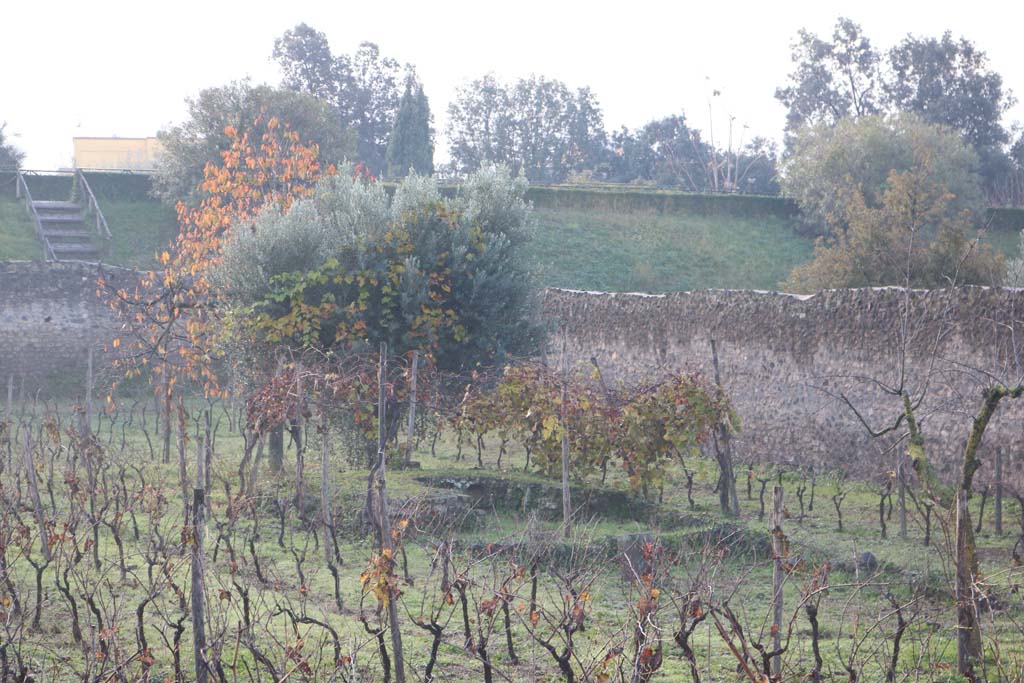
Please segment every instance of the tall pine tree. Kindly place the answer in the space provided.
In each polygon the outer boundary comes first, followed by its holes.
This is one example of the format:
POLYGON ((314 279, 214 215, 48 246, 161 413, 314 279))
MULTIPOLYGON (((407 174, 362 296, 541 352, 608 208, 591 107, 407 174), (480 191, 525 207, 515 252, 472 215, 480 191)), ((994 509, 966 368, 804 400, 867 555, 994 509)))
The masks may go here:
POLYGON ((429 175, 433 173, 433 132, 431 126, 431 116, 428 101, 421 85, 415 84, 412 79, 407 81, 404 93, 401 99, 387 148, 387 173, 389 177, 403 177, 409 173, 410 169, 421 175, 429 175))

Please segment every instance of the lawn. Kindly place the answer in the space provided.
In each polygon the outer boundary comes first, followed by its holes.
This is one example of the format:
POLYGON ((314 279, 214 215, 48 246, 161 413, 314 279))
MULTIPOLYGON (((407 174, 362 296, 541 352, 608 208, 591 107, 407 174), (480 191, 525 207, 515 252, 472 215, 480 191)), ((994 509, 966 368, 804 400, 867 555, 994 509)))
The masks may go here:
MULTIPOLYGON (((812 255, 814 240, 795 234, 789 221, 776 217, 746 218, 722 215, 634 213, 610 213, 544 208, 535 210, 536 233, 525 254, 540 285, 590 290, 663 292, 707 288, 776 289, 794 267, 807 261, 812 255)), ((173 209, 155 201, 100 201, 113 237, 103 258, 105 262, 142 268, 153 267, 153 255, 166 248, 175 238, 178 223, 173 209)), ((0 199, 0 259, 38 259, 42 255, 23 206, 12 199, 0 199)), ((1009 258, 1017 254, 1018 236, 1011 230, 990 230, 983 239, 1009 258)))
POLYGON ((156 266, 155 256, 158 252, 168 248, 173 243, 178 231, 177 217, 174 209, 155 201, 127 201, 113 202, 100 199, 100 205, 112 234, 108 252, 103 258, 109 263, 140 268, 151 268, 156 266))
POLYGON ((707 288, 732 288, 775 289, 793 267, 806 261, 812 252, 812 240, 797 236, 787 221, 776 217, 748 218, 686 214, 619 214, 537 209, 537 233, 526 249, 542 285, 590 290, 659 292, 707 288))
POLYGON ((43 258, 42 248, 34 233, 32 222, 27 213, 23 203, 15 199, 0 198, 0 260, 30 260, 43 258))

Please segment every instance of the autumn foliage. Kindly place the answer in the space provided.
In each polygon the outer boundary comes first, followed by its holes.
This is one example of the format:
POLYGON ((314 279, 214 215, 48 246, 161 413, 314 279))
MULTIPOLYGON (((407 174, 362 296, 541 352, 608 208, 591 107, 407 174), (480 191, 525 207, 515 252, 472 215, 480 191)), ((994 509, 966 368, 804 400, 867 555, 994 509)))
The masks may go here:
POLYGON ((250 223, 260 210, 288 211, 294 199, 311 194, 317 180, 326 173, 334 173, 333 167, 321 168, 316 144, 303 144, 297 133, 274 117, 253 128, 264 130, 259 141, 229 125, 224 131, 232 145, 222 153, 221 165, 207 164, 200 190, 203 199, 195 209, 180 202, 177 207, 180 232, 172 248, 156 256, 163 270, 145 273, 136 287, 109 291, 101 277, 99 291, 122 318, 124 334, 111 344, 118 351, 118 364, 130 378, 148 369, 156 385, 169 396, 180 381, 199 382, 209 396, 221 391, 214 364, 217 353, 218 296, 208 278, 234 228, 250 223))
POLYGON ((535 468, 552 477, 560 470, 562 435, 568 439, 573 477, 583 480, 600 472, 604 481, 610 465, 621 469, 632 488, 648 495, 661 488, 669 465, 697 452, 718 424, 735 425, 735 418, 726 395, 697 375, 676 372, 649 383, 610 389, 597 379, 578 372, 564 378, 541 364, 521 363, 508 367, 490 387, 486 381, 470 387, 451 421, 456 431, 478 434, 496 433, 503 443, 517 441, 530 453, 535 468), (562 382, 569 384, 563 401, 562 382))

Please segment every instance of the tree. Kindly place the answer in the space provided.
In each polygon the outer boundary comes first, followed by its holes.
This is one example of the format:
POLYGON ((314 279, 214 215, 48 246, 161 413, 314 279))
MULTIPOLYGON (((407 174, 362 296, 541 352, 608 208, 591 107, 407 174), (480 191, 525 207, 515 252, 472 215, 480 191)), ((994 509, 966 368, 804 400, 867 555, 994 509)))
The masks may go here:
POLYGON ((809 124, 833 125, 844 118, 877 114, 881 108, 881 93, 880 56, 858 24, 847 18, 839 17, 830 43, 805 29, 799 31, 797 40, 792 46, 793 71, 786 86, 776 89, 775 96, 788 109, 786 125, 787 132, 809 124))
POLYGON ((707 188, 705 160, 708 144, 703 141, 700 131, 689 127, 684 113, 652 121, 633 133, 625 128, 613 135, 613 158, 610 165, 612 179, 620 182, 649 181, 661 186, 680 186, 691 192, 701 192, 707 188))
POLYGON ((285 213, 297 197, 307 195, 324 171, 319 162, 317 145, 303 143, 298 134, 274 118, 254 121, 251 129, 264 131, 257 140, 229 125, 223 133, 231 142, 219 164, 207 163, 200 191, 203 198, 197 208, 178 202, 180 231, 172 250, 160 254, 161 272, 146 272, 136 288, 109 289, 101 278, 99 288, 123 322, 123 338, 114 339, 113 346, 120 349, 117 364, 129 377, 147 372, 164 401, 167 423, 165 435, 165 459, 169 445, 170 410, 177 387, 189 381, 201 384, 207 394, 215 394, 220 390, 215 359, 224 340, 217 335, 219 293, 211 284, 209 274, 238 225, 249 223, 266 206, 285 213))
POLYGON ((514 173, 524 173, 529 180, 539 182, 561 182, 572 172, 592 168, 604 153, 606 136, 599 104, 589 88, 582 88, 574 92, 560 81, 534 76, 507 86, 497 81, 492 74, 460 87, 448 110, 448 135, 453 166, 460 173, 469 173, 490 164, 507 164, 514 173))
POLYGON ((387 149, 387 163, 388 175, 392 177, 403 177, 411 170, 421 175, 432 175, 434 170, 433 159, 434 146, 433 141, 432 119, 427 98, 421 85, 415 85, 411 80, 406 82, 406 88, 401 101, 389 139, 387 149))
POLYGON ((471 175, 451 200, 443 198, 434 180, 413 174, 403 180, 391 199, 380 184, 361 177, 340 175, 323 180, 313 197, 296 202, 289 214, 265 213, 258 218, 253 231, 240 232, 226 247, 215 276, 236 322, 232 336, 263 348, 280 345, 338 353, 372 353, 383 341, 394 356, 418 349, 445 371, 469 370, 536 350, 541 330, 531 320, 532 289, 521 251, 530 234, 524 181, 513 179, 507 170, 490 168, 471 175))
POLYGON ((889 64, 892 74, 883 86, 887 101, 892 110, 916 112, 927 122, 945 125, 960 132, 977 151, 999 149, 1009 141, 1009 135, 1000 122, 1015 100, 1003 88, 1002 76, 988 68, 987 55, 964 37, 955 41, 948 30, 940 39, 909 36, 889 51, 889 64))
POLYGON ((928 124, 915 115, 885 116, 876 115, 853 119, 844 119, 834 126, 821 123, 796 130, 792 138, 791 154, 783 163, 782 190, 799 203, 807 229, 818 234, 831 234, 845 229, 848 217, 847 202, 853 196, 848 190, 852 188, 858 190, 867 208, 880 208, 893 171, 906 171, 925 160, 934 185, 953 196, 944 204, 948 216, 957 216, 965 210, 979 218, 984 205, 978 166, 978 158, 956 132, 946 127, 928 124))
POLYGON ((188 101, 189 116, 184 123, 159 132, 158 136, 164 146, 164 152, 158 163, 153 180, 153 193, 166 203, 174 205, 180 200, 193 207, 198 206, 204 196, 202 187, 206 165, 220 166, 223 153, 230 150, 234 141, 224 131, 231 129, 255 142, 260 140, 270 120, 277 121, 299 136, 306 144, 316 144, 319 159, 325 164, 339 163, 354 154, 354 146, 351 134, 341 127, 329 107, 310 96, 264 85, 254 86, 248 81, 237 81, 224 86, 204 90, 188 101))
POLYGON ((849 190, 849 198, 844 201, 846 228, 827 241, 819 240, 811 262, 795 268, 785 286, 791 291, 810 292, 822 289, 893 285, 930 288, 948 286, 955 283, 976 284, 992 284, 1000 282, 1004 270, 1003 259, 987 245, 981 246, 972 234, 972 224, 969 212, 951 213, 949 207, 954 197, 929 169, 934 162, 927 156, 919 157, 911 169, 903 171, 892 170, 879 206, 869 206, 861 190, 849 190))
POLYGON ((1011 93, 1003 88, 1002 76, 988 67, 987 55, 966 38, 954 40, 948 31, 940 38, 907 37, 883 56, 874 49, 857 24, 840 17, 830 43, 803 29, 793 47, 794 70, 789 77, 789 85, 776 89, 776 96, 787 108, 787 148, 792 149, 790 133, 808 124, 836 125, 842 119, 882 113, 897 114, 913 112, 929 123, 945 125, 959 132, 980 157, 985 188, 994 200, 1004 199, 1006 180, 1013 172, 1005 151, 1009 137, 1000 120, 1015 101, 1011 93))
POLYGON ((689 127, 684 113, 651 121, 634 132, 624 127, 612 135, 609 159, 602 167, 604 177, 613 182, 650 183, 667 187, 678 187, 691 192, 736 192, 760 194, 777 194, 779 190, 777 177, 775 144, 763 138, 755 138, 745 144, 740 140, 737 149, 719 149, 703 139, 699 130, 689 127))
POLYGON ((394 126, 402 94, 402 81, 415 80, 415 70, 410 64, 400 65, 395 59, 381 56, 378 45, 364 41, 352 55, 333 55, 325 35, 305 24, 299 24, 274 41, 273 57, 284 71, 283 86, 291 90, 309 94, 333 107, 341 127, 354 131, 356 136, 356 159, 377 176, 386 169, 388 138, 394 126))
POLYGON ((19 168, 24 157, 23 153, 6 140, 6 136, 5 132, 6 126, 6 122, 0 125, 0 169, 11 169, 16 170, 19 168))

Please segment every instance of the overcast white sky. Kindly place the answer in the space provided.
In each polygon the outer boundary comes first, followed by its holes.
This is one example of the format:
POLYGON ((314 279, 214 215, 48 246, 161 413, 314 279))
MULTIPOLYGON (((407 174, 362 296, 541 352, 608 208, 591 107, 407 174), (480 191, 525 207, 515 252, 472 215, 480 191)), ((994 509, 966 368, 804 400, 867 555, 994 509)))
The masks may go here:
MULTIPOLYGON (((6 121, 14 143, 27 153, 27 168, 49 169, 71 165, 72 136, 146 136, 185 117, 185 99, 201 89, 248 76, 257 82, 277 83, 281 75, 270 57, 274 37, 302 21, 327 34, 334 52, 352 52, 361 40, 377 42, 384 54, 415 64, 428 92, 439 133, 443 133, 445 109, 457 85, 490 71, 507 80, 535 73, 562 80, 574 87, 588 84, 600 99, 609 131, 684 110, 692 124, 706 127, 709 88, 717 89, 716 134, 723 130, 728 113, 749 125, 748 133, 780 138, 785 112, 773 98, 774 88, 783 83, 790 68, 790 43, 801 26, 828 36, 838 15, 848 16, 860 23, 877 48, 887 48, 907 34, 938 35, 947 29, 972 40, 989 54, 991 66, 1003 75, 1005 85, 1024 98, 1023 3, 1011 1, 855 2, 692 2, 686 1, 564 2, 560 1, 462 2, 383 0, 308 2, 304 0, 231 2, 183 0, 157 3, 146 0, 128 2, 43 0, 0 5, 0 122, 6 121)), ((1024 120, 1024 105, 1017 105, 1006 121, 1024 120)), ((438 159, 448 158, 443 137, 438 140, 438 159)))

